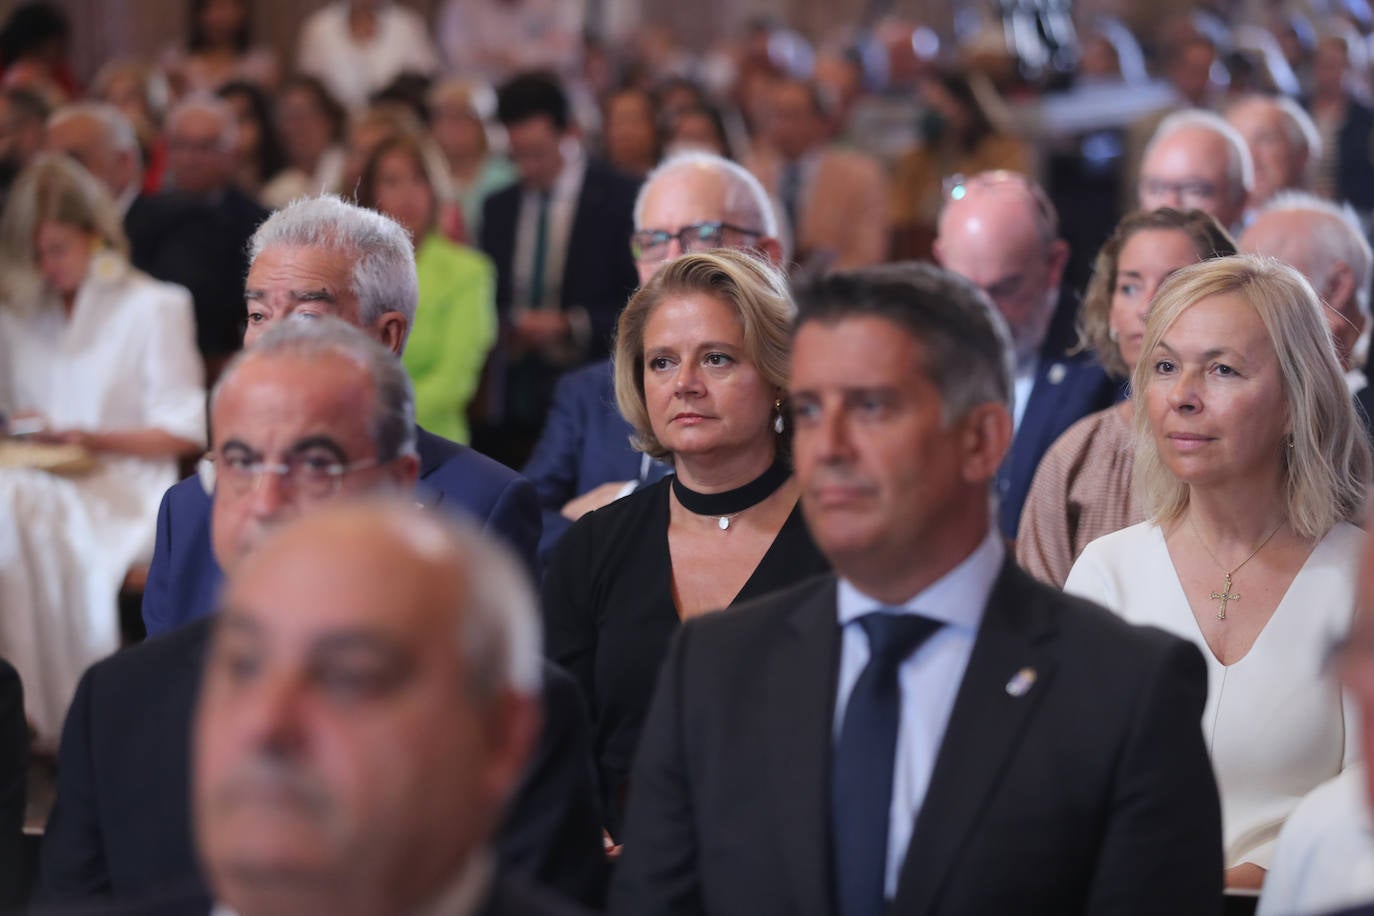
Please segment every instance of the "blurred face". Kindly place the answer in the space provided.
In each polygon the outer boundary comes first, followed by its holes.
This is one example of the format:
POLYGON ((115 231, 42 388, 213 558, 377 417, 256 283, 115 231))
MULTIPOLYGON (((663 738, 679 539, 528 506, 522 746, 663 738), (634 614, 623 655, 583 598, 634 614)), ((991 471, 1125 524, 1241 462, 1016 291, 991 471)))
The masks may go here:
POLYGON ((377 209, 401 223, 418 243, 428 231, 434 220, 435 203, 431 189, 420 165, 410 153, 404 150, 395 150, 382 157, 377 166, 375 188, 377 209))
POLYGON ((35 236, 35 255, 36 265, 47 286, 65 298, 73 297, 86 278, 97 241, 96 236, 82 229, 66 224, 53 221, 45 221, 40 223, 35 236))
POLYGON ((29 117, 21 113, 2 96, 0 96, 0 161, 8 165, 13 172, 17 172, 29 163, 36 154, 42 150, 46 139, 46 131, 42 119, 29 117))
MULTIPOLYGON (((747 234, 723 228, 720 242, 721 246, 734 248, 759 247, 776 265, 781 253, 776 240, 765 238, 757 221, 746 219, 733 213, 727 206, 728 191, 725 182, 717 175, 698 168, 684 168, 659 177, 650 186, 645 194, 641 214, 641 223, 635 229, 646 232, 661 231, 676 237, 686 226, 715 222, 725 222, 753 232, 747 234)), ((662 264, 684 254, 680 240, 672 238, 661 257, 644 255, 635 261, 641 285, 647 283, 662 264)))
POLYGON ((326 488, 307 481, 311 468, 368 464, 377 458, 371 427, 374 408, 372 386, 365 369, 338 358, 310 360, 276 357, 246 362, 221 391, 213 406, 213 452, 218 466, 212 512, 212 541, 216 559, 229 575, 271 530, 322 500, 336 496, 393 490, 404 492, 413 482, 414 458, 401 459, 382 465, 371 464, 341 475, 326 488), (264 473, 258 476, 232 472, 232 467, 258 462, 301 467, 300 478, 264 473))
POLYGON ((1344 79, 1349 66, 1349 54, 1345 42, 1339 38, 1327 37, 1319 41, 1316 47, 1312 75, 1314 92, 1328 96, 1335 96, 1344 93, 1344 79))
POLYGON ((1183 127, 1153 145, 1142 165, 1139 187, 1139 207, 1146 211, 1170 206, 1176 209, 1198 209, 1210 214, 1227 227, 1238 224, 1245 204, 1244 199, 1233 199, 1227 173, 1228 151, 1225 139, 1214 131, 1199 127, 1183 127))
POLYGON ((820 115, 815 109, 810 94, 804 86, 790 82, 778 82, 771 87, 770 105, 767 117, 767 131, 769 139, 785 158, 794 159, 804 154, 821 138, 824 126, 820 115))
POLYGON ((435 109, 432 126, 432 132, 435 140, 446 156, 457 159, 464 159, 480 155, 485 151, 485 134, 481 122, 462 106, 446 105, 435 109))
POLYGON ((661 301, 645 323, 643 377, 646 405, 654 434, 677 457, 704 455, 718 456, 774 449, 772 423, 778 392, 770 386, 747 357, 742 324, 731 305, 713 296, 686 295, 661 301))
POLYGON ((1279 190, 1302 187, 1306 156, 1291 145, 1285 126, 1285 117, 1279 107, 1271 102, 1258 100, 1240 104, 1227 114, 1227 119, 1245 139, 1254 163, 1254 186, 1252 200, 1255 205, 1263 203, 1279 190))
POLYGON ((182 113, 171 127, 168 136, 168 166, 177 190, 193 194, 208 194, 223 190, 233 173, 234 160, 232 151, 224 146, 223 137, 227 126, 211 111, 191 110, 182 113))
POLYGON ((395 129, 390 123, 379 120, 365 119, 351 126, 348 133, 345 165, 343 179, 343 187, 354 188, 360 180, 367 161, 375 150, 395 134, 395 129))
POLYGON ((1282 455, 1289 422, 1278 361, 1263 324, 1253 307, 1238 294, 1224 294, 1201 299, 1176 320, 1150 355, 1151 370, 1145 396, 1152 433, 1163 462, 1178 479, 1195 487, 1251 480, 1276 486, 1282 472, 1282 455))
POLYGON ((277 126, 285 150, 293 165, 302 168, 313 168, 315 161, 329 146, 333 139, 330 121, 310 91, 297 88, 288 90, 280 96, 277 106, 277 126))
POLYGON ((690 111, 676 117, 673 124, 673 131, 670 143, 674 150, 681 149, 691 149, 702 150, 723 156, 725 155, 725 147, 712 119, 703 113, 690 111))
POLYGON ((1133 367, 1139 359, 1149 306, 1159 286, 1173 272, 1198 260, 1192 241, 1184 231, 1173 229, 1144 229, 1132 234, 1121 249, 1117 259, 1116 281, 1111 300, 1110 327, 1116 332, 1121 356, 1128 367, 1133 367))
POLYGON ((1200 104, 1205 98, 1210 84, 1210 71, 1215 59, 1215 52, 1204 43, 1190 43, 1173 67, 1170 78, 1180 95, 1194 105, 1200 104))
POLYGON ((549 117, 540 115, 507 126, 510 156, 519 173, 521 182, 527 188, 544 191, 552 189, 565 162, 561 150, 562 135, 549 117))
POLYGON ((649 99, 641 92, 624 92, 613 97, 607 105, 605 130, 608 158, 616 165, 639 172, 654 164, 656 137, 653 109, 649 99))
POLYGON ((207 0, 199 15, 200 26, 213 44, 226 44, 231 42, 237 32, 243 25, 247 16, 247 11, 242 0, 207 0))
POLYGON ((235 158, 240 162, 252 162, 257 155, 262 142, 262 131, 251 103, 245 95, 235 93, 224 97, 226 102, 234 112, 236 127, 236 137, 235 158))
POLYGON ((245 283, 246 312, 247 320, 244 342, 245 347, 251 347, 261 334, 277 322, 297 313, 314 316, 331 315, 361 328, 360 304, 352 288, 352 260, 337 250, 280 245, 266 248, 251 265, 245 283))
POLYGON ((127 177, 120 165, 117 153, 105 141, 102 131, 94 119, 81 115, 74 115, 60 120, 47 130, 47 148, 51 151, 65 154, 74 159, 105 185, 112 195, 118 196, 124 189, 127 177))
POLYGON ((796 332, 788 397, 793 411, 793 458, 807 524, 817 543, 838 570, 855 569, 893 573, 910 565, 940 537, 941 526, 950 516, 966 511, 970 500, 987 503, 986 480, 970 465, 965 420, 945 421, 943 399, 926 372, 923 346, 909 333, 886 319, 867 316, 842 319, 832 324, 808 321, 796 332))
POLYGON ((229 585, 206 664, 195 729, 194 804, 198 845, 218 896, 239 912, 359 914, 418 911, 451 881, 489 826, 505 782, 499 755, 502 726, 473 700, 456 640, 455 607, 463 574, 354 527, 338 533, 313 530, 310 538, 275 540, 270 555, 255 556, 229 585))

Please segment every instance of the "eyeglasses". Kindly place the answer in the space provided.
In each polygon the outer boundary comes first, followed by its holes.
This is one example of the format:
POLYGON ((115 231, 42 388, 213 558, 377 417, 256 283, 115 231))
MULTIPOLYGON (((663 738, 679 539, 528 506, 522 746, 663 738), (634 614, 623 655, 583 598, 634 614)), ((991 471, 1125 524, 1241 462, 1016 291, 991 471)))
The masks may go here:
POLYGON ((1174 182, 1152 178, 1143 178, 1141 182, 1142 197, 1158 199, 1168 199, 1180 201, 1187 208, 1196 208, 1195 204, 1206 204, 1215 201, 1218 196, 1218 187, 1212 182, 1203 179, 1174 182))
POLYGON ((637 231, 632 234, 630 244, 632 255, 636 261, 649 263, 663 261, 668 257, 671 241, 677 240, 682 253, 700 252, 723 247, 740 247, 753 244, 763 236, 763 232, 720 221, 709 221, 686 225, 675 233, 659 229, 649 229, 637 231))
POLYGON ((309 452, 287 455, 281 463, 272 463, 238 452, 207 454, 202 460, 202 481, 211 472, 215 486, 222 486, 231 493, 242 494, 254 489, 265 475, 277 475, 280 479, 282 488, 290 494, 308 499, 322 499, 336 494, 343 479, 348 474, 378 466, 384 463, 378 459, 364 459, 349 463, 340 462, 335 456, 326 453, 309 452))
POLYGON ((1014 171, 999 169, 967 176, 961 173, 952 174, 942 179, 942 194, 946 203, 961 201, 972 187, 988 188, 1003 185, 1013 185, 1025 191, 1032 198, 1041 234, 1047 241, 1058 237, 1058 218, 1056 209, 1043 188, 1028 176, 1014 171))

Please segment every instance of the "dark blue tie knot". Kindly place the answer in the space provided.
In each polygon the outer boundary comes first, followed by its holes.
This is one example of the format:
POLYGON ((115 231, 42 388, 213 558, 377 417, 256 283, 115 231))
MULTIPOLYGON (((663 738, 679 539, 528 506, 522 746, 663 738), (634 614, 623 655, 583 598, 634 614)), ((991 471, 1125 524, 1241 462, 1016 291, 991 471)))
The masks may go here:
POLYGON ((923 616, 903 613, 873 612, 856 619, 867 634, 871 664, 877 670, 895 670, 943 625, 938 621, 923 616))

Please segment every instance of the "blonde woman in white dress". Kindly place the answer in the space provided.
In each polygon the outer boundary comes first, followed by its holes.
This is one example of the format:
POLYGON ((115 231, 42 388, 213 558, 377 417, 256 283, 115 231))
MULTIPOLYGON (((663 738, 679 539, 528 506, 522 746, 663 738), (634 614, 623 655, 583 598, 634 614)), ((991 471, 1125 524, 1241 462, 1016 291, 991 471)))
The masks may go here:
POLYGON ((195 345, 194 315, 190 295, 181 287, 154 281, 128 265, 126 243, 112 199, 88 173, 66 157, 44 156, 17 179, 0 220, 0 404, 14 426, 38 427, 34 441, 80 447, 94 459, 88 472, 68 477, 23 467, 0 469, 0 654, 13 662, 23 679, 27 713, 41 748, 52 750, 77 679, 90 663, 118 648, 117 592, 131 565, 151 555, 157 507, 163 492, 177 479, 177 459, 203 448, 205 414, 202 366, 195 345))
POLYGON ((1358 757, 1353 710, 1324 664, 1326 650, 1351 623, 1362 532, 1347 521, 1358 517, 1372 469, 1369 449, 1311 287, 1294 270, 1270 259, 1236 255, 1180 269, 1160 288, 1149 312, 1142 355, 1133 375, 1137 447, 1134 476, 1150 520, 1092 542, 1074 565, 1064 589, 1094 599, 1135 623, 1155 625, 1196 642, 1209 664, 1209 696, 1202 723, 1221 791, 1228 888, 1259 888, 1281 825, 1307 791, 1335 776, 1358 757))

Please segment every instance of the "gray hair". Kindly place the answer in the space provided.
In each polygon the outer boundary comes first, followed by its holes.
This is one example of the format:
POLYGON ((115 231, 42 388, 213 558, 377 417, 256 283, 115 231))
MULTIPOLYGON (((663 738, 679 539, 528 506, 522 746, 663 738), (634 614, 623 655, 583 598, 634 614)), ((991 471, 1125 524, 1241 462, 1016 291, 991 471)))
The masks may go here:
POLYGON ((1146 147, 1141 162, 1147 161, 1151 153, 1158 144, 1171 135, 1187 128, 1198 128, 1210 131, 1220 136, 1225 142, 1228 150, 1227 161, 1227 173, 1229 188, 1229 200, 1242 201, 1254 187, 1254 171, 1253 160, 1244 138, 1226 120, 1216 113, 1201 109, 1188 109, 1173 113, 1162 120, 1146 147))
POLYGON ((230 151, 234 149, 237 140, 238 128, 235 112, 228 102, 214 95, 197 93, 186 97, 175 105, 167 115, 165 123, 165 133, 171 135, 176 129, 178 122, 188 114, 195 112, 208 113, 217 118, 221 126, 219 133, 219 146, 222 151, 230 151))
POLYGON ((293 315, 271 327, 249 349, 242 351, 231 360, 214 387, 210 399, 212 411, 226 385, 230 384, 245 363, 255 360, 289 357, 319 360, 326 357, 342 358, 366 370, 372 385, 373 411, 370 427, 378 461, 383 463, 418 452, 413 388, 401 361, 390 351, 358 328, 333 316, 315 317, 293 315))
POLYGON ((920 342, 927 373, 940 393, 945 423, 961 417, 977 404, 995 402, 1011 408, 1014 368, 1012 339, 1004 318, 979 288, 960 275, 927 263, 905 262, 834 273, 798 292, 797 331, 810 321, 831 324, 858 317, 878 317, 894 323, 920 342))
POLYGON ((778 217, 767 192, 755 176, 738 164, 720 156, 702 151, 684 151, 671 156, 650 172, 641 186, 634 205, 633 216, 635 229, 643 229, 643 210, 649 188, 658 182, 690 170, 707 173, 725 182, 725 198, 726 216, 758 227, 764 236, 777 239, 780 235, 778 217))
POLYGON ((1365 236, 1358 215, 1349 203, 1338 204, 1307 192, 1289 190, 1276 193, 1262 210, 1262 214, 1290 212, 1316 214, 1323 217, 1312 234, 1290 240, 1303 247, 1311 274, 1308 279, 1318 291, 1324 286, 1336 264, 1343 261, 1350 269, 1355 288, 1356 304, 1363 315, 1370 316, 1370 289, 1371 275, 1374 271, 1374 252, 1365 236))
POLYGON ((89 118, 96 122, 102 131, 104 141, 112 149, 118 152, 130 152, 138 154, 140 149, 136 132, 131 122, 119 109, 110 104, 102 102, 81 102, 64 106, 54 111, 48 120, 47 126, 51 128, 71 119, 81 117, 89 118))
POLYGON ((297 199, 276 212, 260 225, 249 242, 250 262, 255 261, 267 248, 275 246, 305 247, 336 251, 353 260, 352 290, 359 300, 362 322, 368 326, 387 311, 398 311, 406 318, 406 335, 413 326, 418 300, 418 285, 413 246, 406 230, 389 217, 347 202, 337 195, 325 194, 297 199))

